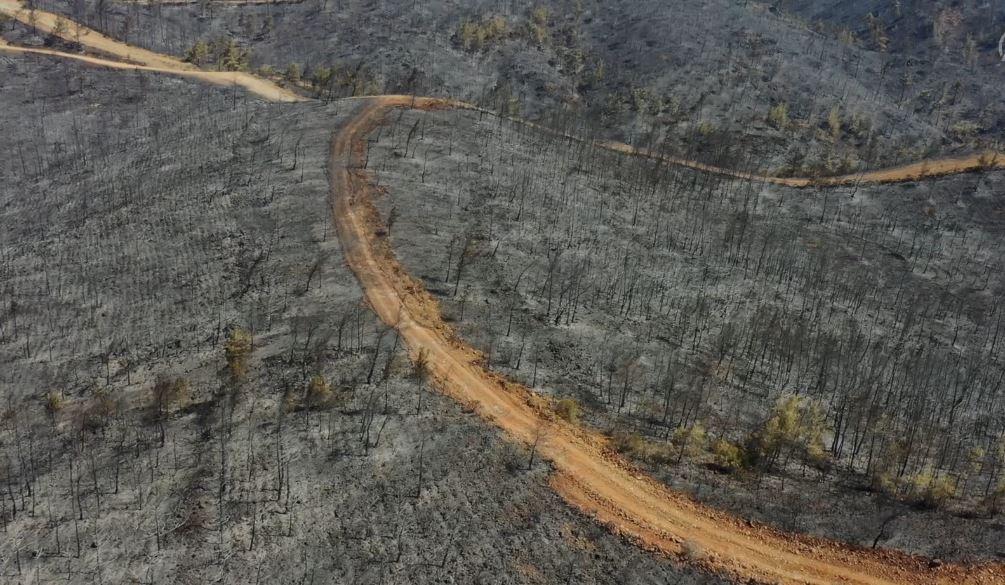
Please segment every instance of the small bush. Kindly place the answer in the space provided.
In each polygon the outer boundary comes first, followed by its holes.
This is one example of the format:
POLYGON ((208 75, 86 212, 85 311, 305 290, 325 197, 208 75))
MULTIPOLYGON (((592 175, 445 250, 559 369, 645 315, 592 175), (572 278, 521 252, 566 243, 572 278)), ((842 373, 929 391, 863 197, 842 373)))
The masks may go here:
POLYGON ((768 116, 768 120, 771 125, 778 129, 783 130, 789 127, 790 123, 789 116, 789 107, 787 103, 783 102, 770 109, 768 116))
POLYGON ((936 473, 930 468, 926 468, 908 480, 911 498, 917 503, 926 507, 935 509, 944 507, 948 502, 956 496, 956 483, 948 476, 936 473))
POLYGON ((706 431, 700 423, 697 423, 692 426, 685 428, 679 428, 675 431, 671 442, 678 452, 679 459, 687 458, 691 459, 699 457, 704 454, 707 441, 706 431))
POLYGON ((322 408, 331 404, 333 393, 330 383, 321 375, 315 375, 310 380, 307 387, 306 398, 306 405, 310 408, 322 408))
POLYGON ((637 433, 632 432, 618 431, 612 436, 611 445, 617 452, 631 456, 635 456, 644 450, 645 442, 643 438, 637 433))
POLYGON ((59 38, 63 38, 67 36, 69 32, 69 28, 66 20, 62 16, 58 16, 55 22, 52 34, 55 37, 59 38))
POLYGON ((186 54, 185 60, 188 62, 200 67, 209 62, 210 58, 210 51, 208 43, 203 40, 197 40, 186 54))
POLYGON ((870 12, 866 17, 866 22, 870 32, 875 48, 882 52, 888 51, 890 39, 886 31, 886 26, 882 19, 870 12))
POLYGON ((824 445, 825 419, 822 407, 818 404, 800 396, 786 395, 779 400, 770 416, 752 437, 748 449, 748 456, 754 459, 766 461, 769 469, 774 462, 784 452, 792 453, 805 463, 819 467, 825 466, 828 458, 824 445))
POLYGON ((297 412, 299 405, 299 401, 295 392, 290 391, 284 393, 281 399, 281 404, 282 412, 287 413, 297 412))
POLYGON ((185 60, 200 67, 214 63, 219 70, 232 71, 244 71, 248 69, 250 58, 250 51, 239 47, 234 38, 222 37, 211 41, 199 40, 195 42, 186 54, 185 60))
POLYGON ((232 381, 236 383, 244 380, 247 374, 249 358, 252 352, 253 346, 251 334, 245 330, 237 328, 231 331, 225 344, 225 353, 228 370, 232 381))
POLYGON ((578 424, 582 413, 582 408, 577 400, 570 398, 565 398, 558 401, 555 405, 554 409, 558 417, 573 424, 578 424))
POLYGON ((849 29, 845 28, 840 30, 838 34, 838 40, 842 43, 848 46, 853 47, 857 45, 858 39, 855 33, 849 29))
POLYGON ((61 391, 51 391, 45 395, 45 408, 50 417, 54 417, 65 408, 66 402, 67 402, 64 395, 61 391))
POLYGON ((549 41, 550 35, 548 29, 550 15, 547 8, 540 6, 532 10, 528 24, 529 35, 532 41, 539 46, 545 45, 549 41))
POLYGON ((726 472, 733 473, 743 470, 746 466, 744 451, 741 446, 724 439, 720 439, 714 443, 712 449, 713 461, 715 466, 726 472))
POLYGON ((680 451, 672 445, 660 442, 652 442, 647 440, 638 433, 619 431, 612 436, 611 445, 616 451, 630 458, 656 465, 664 465, 675 464, 680 456, 680 451))
POLYGON ((509 29, 506 19, 501 16, 487 16, 482 18, 480 22, 472 21, 463 21, 457 32, 457 38, 464 51, 477 52, 483 50, 493 43, 503 39, 508 35, 509 29))
POLYGON ((872 121, 867 115, 860 112, 857 112, 852 115, 850 126, 850 132, 857 138, 863 140, 868 138, 872 131, 872 121))

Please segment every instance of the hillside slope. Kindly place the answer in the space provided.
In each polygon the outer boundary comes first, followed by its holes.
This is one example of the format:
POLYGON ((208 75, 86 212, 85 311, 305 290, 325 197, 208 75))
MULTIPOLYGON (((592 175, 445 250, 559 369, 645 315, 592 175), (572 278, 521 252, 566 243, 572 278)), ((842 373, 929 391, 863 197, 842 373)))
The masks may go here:
MULTIPOLYGON (((978 43, 972 66, 963 67, 956 45, 950 55, 909 39, 892 41, 882 51, 867 39, 842 37, 845 24, 864 23, 868 6, 830 3, 828 12, 791 2, 791 12, 748 1, 656 2, 577 0, 551 0, 531 6, 501 6, 494 2, 320 1, 270 5, 152 5, 46 1, 38 5, 70 14, 111 35, 182 57, 199 41, 235 40, 251 68, 266 66, 281 73, 294 63, 307 81, 333 67, 331 78, 321 79, 336 95, 416 92, 421 95, 448 95, 534 118, 563 121, 633 143, 663 144, 675 154, 768 172, 817 173, 881 166, 982 145, 1000 138, 1005 113, 998 95, 1005 77, 994 53, 993 23, 972 31, 978 43)), ((905 23, 884 17, 882 28, 891 39, 903 39, 905 23)), ((930 10, 910 12, 916 27, 929 26, 938 13, 930 10)), ((982 11, 971 11, 969 19, 982 19, 982 11)))
POLYGON ((2 54, 0 84, 0 227, 0 486, 0 573, 4 582, 443 583, 722 583, 639 550, 565 507, 547 484, 549 469, 416 380, 398 341, 361 303, 361 290, 344 265, 327 209, 325 165, 331 132, 344 118, 344 104, 267 104, 231 90, 158 74, 87 68, 74 61, 43 56, 2 54), (241 329, 253 335, 245 369, 228 366, 227 346, 240 349, 241 329))
POLYGON ((466 341, 485 352, 491 368, 558 399, 575 399, 586 422, 609 433, 618 447, 664 481, 737 514, 787 529, 838 538, 865 546, 882 545, 942 558, 994 559, 1003 554, 999 486, 1003 479, 999 324, 1003 299, 1000 265, 1002 171, 899 185, 797 190, 709 176, 591 149, 470 112, 407 114, 380 135, 370 162, 389 195, 378 202, 386 218, 394 213, 393 246, 408 271, 422 279, 466 341), (937 477, 953 486, 949 500, 926 504, 926 484, 937 477), (779 443, 765 442, 768 429, 777 434, 784 412, 798 420, 779 443), (405 148, 409 128, 421 129, 405 148))

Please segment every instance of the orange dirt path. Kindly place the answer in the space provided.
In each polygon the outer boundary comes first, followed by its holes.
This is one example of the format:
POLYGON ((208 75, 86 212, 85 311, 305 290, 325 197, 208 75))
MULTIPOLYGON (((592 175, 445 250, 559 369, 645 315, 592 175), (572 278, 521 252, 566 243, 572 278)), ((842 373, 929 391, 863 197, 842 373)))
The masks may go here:
MULTIPOLYGON (((552 135, 580 142, 588 142, 596 147, 624 154, 652 159, 673 165, 724 176, 797 188, 816 187, 829 187, 907 182, 940 177, 954 174, 1005 169, 1005 152, 989 151, 961 156, 934 158, 888 168, 827 177, 781 177, 764 175, 720 167, 688 159, 672 156, 614 141, 600 140, 588 140, 532 122, 508 116, 501 116, 506 120, 527 126, 552 135)), ((401 95, 377 95, 350 99, 391 99, 401 101, 436 99, 438 103, 450 108, 470 110, 497 117, 497 113, 466 102, 444 98, 423 98, 401 95)))
POLYGON ((889 168, 836 176, 811 178, 766 176, 728 169, 680 158, 668 156, 617 142, 604 141, 596 143, 603 148, 632 155, 645 157, 675 165, 736 178, 800 188, 807 187, 826 187, 907 182, 969 172, 1005 169, 1005 154, 992 151, 963 156, 932 159, 889 168))
MULTIPOLYGON (((669 164, 729 177, 799 188, 898 183, 978 171, 989 171, 1005 169, 1005 152, 989 151, 954 157, 934 158, 883 169, 861 171, 856 173, 826 177, 785 177, 769 176, 720 167, 683 158, 671 156, 619 142, 602 140, 585 140, 569 133, 562 132, 531 122, 511 117, 504 117, 510 121, 519 123, 556 136, 581 142, 589 142, 596 147, 633 156, 648 158, 669 164)), ((449 104, 455 108, 472 110, 495 116, 496 113, 465 102, 449 100, 449 104)), ((374 96, 400 99, 404 96, 374 96)))
MULTIPOLYGON (((687 547, 703 553, 688 561, 739 579, 761 583, 806 584, 846 583, 863 585, 912 584, 1005 584, 1005 566, 992 564, 971 567, 949 564, 930 569, 926 559, 891 551, 864 550, 833 541, 782 533, 766 527, 749 525, 732 516, 705 507, 647 477, 610 452, 604 437, 555 419, 545 398, 482 367, 483 356, 460 340, 443 320, 436 302, 397 261, 387 240, 377 235, 382 223, 369 197, 374 193, 368 175, 359 169, 363 156, 363 140, 391 107, 480 109, 454 100, 400 96, 377 96, 363 100, 359 113, 332 137, 330 168, 332 210, 347 261, 358 278, 373 309, 387 323, 398 328, 413 357, 425 352, 432 378, 445 393, 467 405, 515 439, 528 444, 538 441, 538 451, 554 465, 553 486, 568 502, 646 548, 670 555, 682 555, 687 547)), ((81 45, 131 62, 127 63, 39 48, 13 47, 0 41, 0 50, 58 56, 105 67, 183 75, 214 84, 237 84, 271 101, 301 101, 305 98, 265 80, 243 73, 202 71, 175 58, 133 47, 81 26, 81 45)), ((819 179, 766 177, 671 157, 619 143, 592 141, 598 147, 732 177, 798 187, 898 182, 962 172, 1005 168, 1005 157, 998 153, 932 160, 890 169, 819 179)), ((0 0, 0 12, 53 34, 58 16, 37 10, 33 18, 13 0, 0 0)), ((64 38, 76 42, 76 25, 68 20, 64 38)), ((517 121, 553 134, 575 138, 532 123, 517 121)))
MULTIPOLYGON (((205 82, 225 86, 238 85, 259 96, 270 101, 286 102, 305 101, 306 98, 266 80, 244 72, 223 72, 205 71, 176 58, 133 46, 116 40, 83 26, 78 27, 73 21, 64 18, 64 29, 58 36, 70 42, 79 42, 83 47, 122 59, 122 62, 48 49, 13 46, 0 41, 0 50, 15 52, 39 54, 73 59, 93 65, 116 69, 146 71, 189 77, 205 82)), ((28 26, 32 26, 45 33, 56 34, 58 15, 35 9, 34 15, 15 0, 0 0, 0 14, 6 14, 28 26)))
POLYGON ((685 547, 702 551, 699 558, 688 557, 689 562, 746 582, 820 585, 838 583, 864 585, 1005 584, 1005 565, 989 564, 971 567, 951 564, 930 568, 927 559, 893 551, 862 549, 834 541, 783 533, 764 526, 746 524, 734 516, 713 510, 671 490, 638 471, 608 449, 605 437, 554 418, 545 398, 484 368, 482 354, 465 344, 443 320, 436 300, 397 262, 371 198, 375 192, 370 176, 362 169, 366 137, 393 107, 432 109, 457 107, 452 101, 402 96, 382 96, 363 101, 355 115, 333 134, 329 167, 331 208, 347 262, 359 280, 370 305, 384 322, 397 328, 413 359, 424 353, 431 379, 441 390, 524 444, 537 443, 537 452, 555 467, 552 483, 557 492, 572 505, 648 549, 675 556, 685 556, 685 547))

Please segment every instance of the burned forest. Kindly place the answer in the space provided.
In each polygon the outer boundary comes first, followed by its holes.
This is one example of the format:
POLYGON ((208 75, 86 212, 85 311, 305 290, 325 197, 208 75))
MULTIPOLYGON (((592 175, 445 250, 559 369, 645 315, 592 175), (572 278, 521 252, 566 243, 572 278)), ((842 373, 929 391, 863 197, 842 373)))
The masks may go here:
POLYGON ((0 582, 4 583, 581 584, 1005 584, 1005 106, 1004 8, 978 0, 704 1, 405 2, 398 0, 0 0, 0 582))

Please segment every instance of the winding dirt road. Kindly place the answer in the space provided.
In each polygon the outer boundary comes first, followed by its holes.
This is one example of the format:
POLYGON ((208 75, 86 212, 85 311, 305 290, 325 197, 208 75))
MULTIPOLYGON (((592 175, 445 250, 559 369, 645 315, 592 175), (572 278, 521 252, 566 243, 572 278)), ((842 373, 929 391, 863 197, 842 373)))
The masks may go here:
MULTIPOLYGON (((432 380, 441 389, 523 444, 537 443, 538 452, 554 465, 553 486, 570 504, 646 548, 666 554, 686 556, 687 562, 742 580, 756 583, 889 585, 896 584, 1005 584, 1005 566, 992 564, 971 567, 949 564, 930 569, 929 560, 892 551, 858 549, 838 542, 782 533, 766 527, 751 525, 697 503, 642 474, 608 449, 606 438, 555 418, 546 399, 484 368, 482 355, 459 339, 442 318, 437 302, 398 262, 386 238, 371 198, 374 192, 370 176, 361 170, 366 138, 390 109, 401 107, 474 109, 478 107, 453 100, 404 96, 379 96, 361 99, 358 112, 333 135, 329 165, 331 207, 347 263, 359 279, 367 299, 382 320, 398 329, 414 360, 420 353, 426 356, 432 380)), ((83 28, 80 43, 89 49, 129 61, 123 62, 41 48, 14 47, 0 42, 0 50, 64 57, 97 66, 181 75, 214 84, 239 85, 270 101, 301 101, 305 98, 250 74, 201 71, 177 59, 127 45, 83 28)), ((954 173, 1005 167, 1005 156, 992 154, 934 160, 896 168, 823 179, 765 177, 666 156, 620 143, 594 142, 599 147, 727 176, 799 187, 906 181, 954 173)), ((57 16, 37 10, 33 19, 13 0, 0 0, 0 12, 54 34, 57 16)), ((76 41, 75 25, 70 22, 63 37, 76 41)))
MULTIPOLYGON (((73 59, 84 63, 113 69, 145 71, 187 77, 212 84, 228 86, 237 85, 269 101, 284 102, 308 101, 305 97, 267 80, 245 72, 227 72, 205 71, 179 59, 127 44, 53 13, 40 10, 29 11, 17 0, 0 0, 0 12, 50 35, 56 35, 69 42, 79 43, 84 48, 123 60, 115 61, 99 57, 40 48, 15 46, 0 40, 0 51, 36 54, 73 59), (57 23, 62 19, 62 31, 57 23)), ((670 164, 729 177, 801 188, 904 182, 975 171, 1005 169, 1005 154, 998 152, 977 153, 961 157, 942 157, 890 168, 830 177, 773 177, 725 168, 664 154, 614 141, 591 141, 598 147, 625 154, 649 158, 670 164)), ((478 111, 491 115, 497 114, 466 102, 445 99, 439 102, 454 108, 478 111)), ((551 134, 575 140, 583 139, 517 118, 506 118, 551 134)), ((374 98, 407 99, 402 96, 369 96, 374 98)))
POLYGON ((333 135, 329 167, 331 208, 347 262, 361 283, 369 303, 382 320, 398 329, 413 359, 424 353, 431 377, 442 391, 468 407, 515 439, 528 445, 537 441, 537 452, 551 462, 555 470, 552 485, 570 504, 646 548, 672 555, 685 555, 685 549, 702 551, 698 558, 688 557, 688 561, 741 580, 763 583, 888 585, 895 584, 1005 584, 1005 567, 991 564, 972 567, 945 565, 930 569, 928 560, 892 551, 860 549, 836 542, 782 533, 763 526, 749 525, 732 516, 711 509, 674 492, 631 467, 607 448, 604 437, 554 418, 543 397, 482 367, 483 356, 459 339, 442 318, 436 301, 397 261, 372 201, 373 183, 362 167, 366 137, 393 107, 414 107, 428 109, 455 107, 451 101, 400 96, 385 96, 364 101, 351 119, 333 135))

